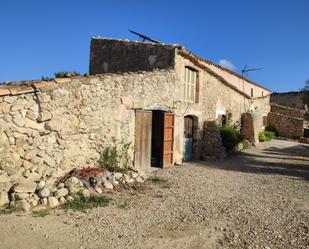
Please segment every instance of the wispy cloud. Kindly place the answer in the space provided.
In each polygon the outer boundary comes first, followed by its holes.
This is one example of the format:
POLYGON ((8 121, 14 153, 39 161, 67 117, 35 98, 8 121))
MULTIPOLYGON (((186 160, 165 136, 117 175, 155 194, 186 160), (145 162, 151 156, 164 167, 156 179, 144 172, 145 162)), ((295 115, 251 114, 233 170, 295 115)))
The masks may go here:
POLYGON ((218 64, 223 67, 230 70, 234 71, 238 68, 234 65, 229 61, 225 59, 221 59, 218 64))

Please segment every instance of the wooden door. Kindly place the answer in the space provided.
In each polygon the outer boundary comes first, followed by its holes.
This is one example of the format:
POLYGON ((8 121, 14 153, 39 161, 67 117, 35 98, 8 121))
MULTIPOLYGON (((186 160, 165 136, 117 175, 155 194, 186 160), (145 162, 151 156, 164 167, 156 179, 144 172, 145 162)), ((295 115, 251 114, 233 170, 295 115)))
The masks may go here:
POLYGON ((163 167, 167 167, 173 165, 173 158, 174 138, 174 114, 172 113, 164 113, 164 124, 163 143, 163 167))
POLYGON ((137 169, 145 170, 150 169, 151 165, 151 147, 152 117, 152 113, 153 112, 149 111, 138 110, 137 112, 136 110, 135 127, 135 145, 134 164, 137 169))

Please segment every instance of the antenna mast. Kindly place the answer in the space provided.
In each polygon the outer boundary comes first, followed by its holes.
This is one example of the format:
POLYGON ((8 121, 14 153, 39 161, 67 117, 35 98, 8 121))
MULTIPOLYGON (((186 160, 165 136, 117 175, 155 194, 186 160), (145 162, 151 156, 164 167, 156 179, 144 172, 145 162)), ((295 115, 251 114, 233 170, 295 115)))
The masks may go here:
POLYGON ((160 44, 160 42, 149 37, 134 31, 129 29, 128 31, 135 35, 139 36, 142 40, 143 38, 143 42, 145 42, 147 40, 154 43, 160 44))
MULTIPOLYGON (((244 78, 244 75, 247 75, 247 73, 253 71, 258 71, 263 69, 261 68, 248 68, 248 65, 244 65, 246 66, 241 70, 242 75, 243 87, 243 93, 245 94, 244 78)), ((245 100, 245 96, 244 99, 244 110, 246 110, 245 100)))

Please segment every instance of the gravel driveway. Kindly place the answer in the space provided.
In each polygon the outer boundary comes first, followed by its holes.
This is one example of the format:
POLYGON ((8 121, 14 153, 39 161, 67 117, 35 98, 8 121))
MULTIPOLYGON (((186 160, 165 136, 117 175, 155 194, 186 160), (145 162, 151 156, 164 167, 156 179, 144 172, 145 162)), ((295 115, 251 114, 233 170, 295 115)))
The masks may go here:
POLYGON ((147 181, 144 185, 129 189, 123 189, 106 194, 113 199, 108 207, 90 210, 86 214, 72 211, 55 210, 45 217, 33 217, 29 214, 0 215, 0 248, 98 248, 165 248, 169 249, 228 248, 268 249, 309 248, 309 146, 289 141, 275 140, 260 144, 258 148, 251 149, 222 161, 189 163, 156 172, 158 179, 167 181, 147 181))

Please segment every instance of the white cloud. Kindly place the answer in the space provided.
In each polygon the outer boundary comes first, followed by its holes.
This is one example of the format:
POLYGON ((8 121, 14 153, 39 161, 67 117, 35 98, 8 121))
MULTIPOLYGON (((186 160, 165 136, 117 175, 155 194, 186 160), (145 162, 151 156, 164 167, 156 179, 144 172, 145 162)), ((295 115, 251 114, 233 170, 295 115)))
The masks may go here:
POLYGON ((230 70, 234 71, 238 68, 234 65, 229 61, 225 59, 221 59, 218 64, 223 67, 230 70))

